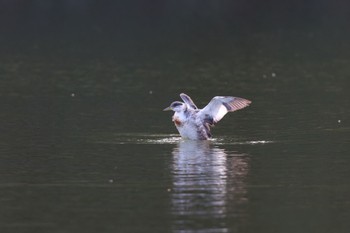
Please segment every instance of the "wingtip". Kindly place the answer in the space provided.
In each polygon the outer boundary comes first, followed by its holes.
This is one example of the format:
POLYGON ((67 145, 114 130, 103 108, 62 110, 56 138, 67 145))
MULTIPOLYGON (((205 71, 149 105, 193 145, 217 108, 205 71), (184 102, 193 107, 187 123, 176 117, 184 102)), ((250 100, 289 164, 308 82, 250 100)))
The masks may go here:
POLYGON ((196 106, 191 98, 191 97, 184 93, 181 93, 180 96, 181 98, 187 106, 193 109, 198 109, 197 106, 196 106))
POLYGON ((235 97, 233 101, 229 103, 225 104, 224 104, 228 111, 234 111, 242 109, 249 106, 252 102, 251 100, 243 99, 245 98, 235 97))
POLYGON ((238 101, 242 101, 240 102, 244 103, 248 105, 252 103, 252 101, 244 98, 238 97, 235 97, 240 100, 238 101))

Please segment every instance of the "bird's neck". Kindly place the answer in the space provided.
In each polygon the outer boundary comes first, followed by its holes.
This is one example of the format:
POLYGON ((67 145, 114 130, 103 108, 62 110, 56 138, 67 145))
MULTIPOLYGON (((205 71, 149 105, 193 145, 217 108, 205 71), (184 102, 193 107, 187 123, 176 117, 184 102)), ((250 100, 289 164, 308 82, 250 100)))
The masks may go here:
POLYGON ((174 115, 174 118, 178 119, 182 121, 185 121, 186 120, 188 116, 187 115, 187 110, 183 110, 181 111, 176 111, 174 115))

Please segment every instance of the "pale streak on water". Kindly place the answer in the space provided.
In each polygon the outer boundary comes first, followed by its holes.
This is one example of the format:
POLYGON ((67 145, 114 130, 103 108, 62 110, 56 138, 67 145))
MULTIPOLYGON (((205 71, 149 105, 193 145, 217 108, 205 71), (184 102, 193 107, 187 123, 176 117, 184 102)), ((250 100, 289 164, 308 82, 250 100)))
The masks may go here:
POLYGON ((230 208, 235 205, 243 205, 247 200, 247 192, 244 180, 249 172, 248 157, 246 154, 239 154, 238 152, 230 153, 219 147, 212 146, 212 141, 190 141, 188 140, 179 142, 176 148, 173 149, 173 164, 172 168, 173 178, 173 182, 171 190, 171 204, 175 219, 174 232, 183 232, 192 227, 198 231, 203 232, 229 232, 229 226, 223 222, 214 227, 210 227, 210 218, 207 216, 215 216, 215 219, 226 219, 230 214, 230 208), (227 202, 231 202, 230 206, 227 202))
MULTIPOLYGON (((175 134, 153 134, 131 133, 123 133, 121 134, 114 134, 112 138, 109 138, 103 141, 98 141, 95 143, 128 144, 178 144, 179 142, 190 141, 190 140, 182 139, 179 135, 175 134)), ((274 141, 266 140, 262 140, 240 141, 236 141, 227 137, 212 138, 206 141, 213 145, 248 145, 263 144, 274 143, 274 141)))

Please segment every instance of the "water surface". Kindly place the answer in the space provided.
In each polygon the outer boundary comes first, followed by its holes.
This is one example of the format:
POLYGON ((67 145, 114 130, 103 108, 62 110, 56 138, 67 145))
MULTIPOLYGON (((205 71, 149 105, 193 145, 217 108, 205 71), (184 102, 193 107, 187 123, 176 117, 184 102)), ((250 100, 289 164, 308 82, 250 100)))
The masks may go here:
POLYGON ((140 41, 102 39, 94 41, 76 41, 65 38, 61 39, 3 41, 3 52, 0 56, 1 93, 0 170, 0 232, 348 232, 350 212, 349 106, 348 79, 350 61, 346 43, 328 43, 318 37, 302 33, 291 36, 285 35, 256 34, 248 39, 233 36, 202 41, 180 40, 140 41), (171 121, 171 114, 160 111, 178 98, 181 92, 189 94, 200 108, 216 95, 231 95, 243 97, 254 101, 249 108, 227 115, 213 130, 214 139, 206 142, 182 141, 171 121))

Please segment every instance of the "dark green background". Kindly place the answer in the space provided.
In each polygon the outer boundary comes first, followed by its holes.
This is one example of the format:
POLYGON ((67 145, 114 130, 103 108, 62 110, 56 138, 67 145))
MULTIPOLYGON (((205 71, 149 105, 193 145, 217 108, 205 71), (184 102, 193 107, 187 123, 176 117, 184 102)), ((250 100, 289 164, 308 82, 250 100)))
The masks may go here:
POLYGON ((0 7, 0 232, 259 232, 348 232, 350 215, 349 102, 350 47, 349 42, 349 3, 342 1, 128 1, 3 1, 0 7), (227 115, 213 130, 214 140, 207 143, 183 142, 178 138, 169 113, 163 111, 182 92, 188 93, 199 107, 204 107, 215 95, 230 95, 243 97, 254 101, 249 108, 227 115))

